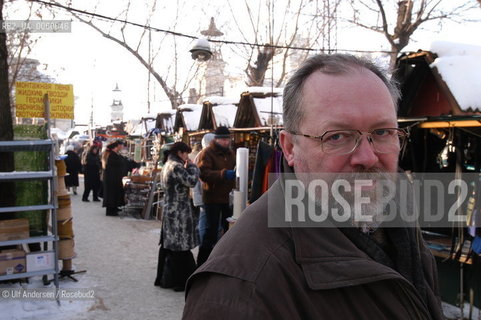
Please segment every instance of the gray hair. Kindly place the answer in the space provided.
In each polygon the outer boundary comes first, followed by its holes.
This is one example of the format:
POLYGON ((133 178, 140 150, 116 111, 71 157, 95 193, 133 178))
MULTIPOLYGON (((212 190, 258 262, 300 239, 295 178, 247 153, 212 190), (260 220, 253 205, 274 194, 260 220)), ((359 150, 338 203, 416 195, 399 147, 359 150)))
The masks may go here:
POLYGON ((211 133, 206 133, 202 139, 201 143, 202 147, 202 148, 206 148, 215 137, 215 134, 211 133))
POLYGON ((335 75, 338 74, 346 74, 351 71, 363 68, 368 69, 380 78, 386 86, 392 97, 396 111, 398 102, 400 98, 400 91, 397 83, 393 78, 389 79, 385 71, 371 61, 364 58, 358 57, 348 54, 334 54, 330 55, 324 54, 320 54, 307 59, 289 80, 284 89, 283 96, 283 118, 284 128, 288 131, 297 131, 300 122, 303 118, 303 111, 301 107, 302 103, 303 87, 306 80, 310 75, 317 71, 327 74, 335 75))

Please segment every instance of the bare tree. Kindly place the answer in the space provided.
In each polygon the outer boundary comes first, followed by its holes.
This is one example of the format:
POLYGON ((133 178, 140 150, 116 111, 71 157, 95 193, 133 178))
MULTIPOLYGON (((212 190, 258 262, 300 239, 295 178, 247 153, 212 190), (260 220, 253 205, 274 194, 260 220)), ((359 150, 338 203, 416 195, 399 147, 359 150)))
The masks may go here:
POLYGON ((373 0, 352 0, 351 5, 353 12, 353 18, 348 21, 358 26, 383 34, 389 43, 391 48, 390 59, 390 68, 394 67, 399 52, 408 45, 413 34, 417 30, 423 25, 436 21, 441 24, 443 20, 451 19, 450 20, 462 19, 463 14, 476 6, 475 0, 455 2, 448 0, 420 0, 416 1, 412 0, 391 1, 373 0), (375 25, 371 23, 373 16, 377 17, 375 25))
MULTIPOLYGON (((14 91, 14 86, 16 81, 29 81, 52 80, 39 72, 38 68, 41 63, 36 60, 30 59, 29 56, 40 37, 39 35, 33 36, 28 29, 19 26, 15 30, 12 24, 6 34, 6 43, 8 56, 7 61, 8 66, 10 99, 12 117, 15 113, 14 102, 15 100, 13 95, 14 91)), ((19 6, 16 2, 11 0, 5 2, 3 13, 5 20, 13 19, 17 21, 21 15, 25 21, 29 21, 34 17, 41 17, 41 13, 35 9, 32 2, 26 8, 24 4, 19 6)), ((15 121, 13 117, 11 121, 15 121)), ((44 65, 45 69, 48 66, 44 65)))
MULTIPOLYGON (((7 61, 8 57, 8 52, 6 42, 6 32, 0 32, 0 141, 5 140, 13 140, 13 127, 9 94, 8 71, 8 65, 7 61)), ((14 189, 12 183, 8 183, 2 182, 0 185, 2 192, 0 192, 0 203, 3 206, 15 204, 15 198, 14 189)), ((4 152, 0 152, 0 171, 14 171, 14 162, 13 153, 4 152)), ((4 1, 0 0, 0 21, 3 20, 3 13, 4 1)))
POLYGON ((246 83, 250 86, 262 86, 266 78, 266 74, 272 61, 276 58, 276 65, 280 67, 275 76, 273 85, 277 87, 283 84, 290 66, 289 61, 296 54, 296 63, 300 63, 308 56, 308 51, 298 50, 303 48, 324 47, 324 39, 331 37, 332 26, 335 25, 336 13, 340 0, 287 0, 282 2, 270 0, 248 1, 242 3, 244 10, 243 16, 232 2, 228 2, 235 26, 245 42, 260 44, 247 47, 243 47, 235 50, 248 62, 244 71, 247 77, 246 83), (249 23, 242 23, 242 19, 249 23))
MULTIPOLYGON (((10 88, 8 78, 8 59, 7 36, 6 32, 0 32, 0 116, 0 140, 13 140, 13 128, 11 111, 9 91, 10 88)), ((4 1, 0 0, 0 20, 3 20, 3 13, 4 1)), ((0 164, 3 164, 3 159, 0 159, 0 164)))
MULTIPOLYGON (((63 9, 69 11, 75 18, 89 26, 106 38, 116 43, 121 46, 131 54, 145 67, 148 72, 160 85, 163 91, 171 103, 172 108, 176 109, 178 105, 184 103, 184 94, 188 91, 189 85, 198 69, 198 65, 191 61, 190 66, 181 65, 182 69, 182 76, 180 75, 179 66, 182 60, 178 58, 178 50, 183 50, 178 45, 179 40, 174 36, 154 31, 149 31, 151 21, 162 15, 162 10, 158 10, 156 0, 149 2, 145 22, 140 25, 135 25, 129 22, 130 12, 133 6, 130 0, 129 0, 121 13, 113 17, 115 21, 106 22, 91 15, 81 15, 75 10, 71 6, 73 2, 68 0, 68 6, 63 6, 63 9), (162 65, 162 72, 155 68, 162 65)), ((175 30, 177 22, 182 20, 180 10, 181 6, 177 0, 176 13, 177 19, 173 19, 174 24, 170 26, 170 30, 175 30)), ((88 10, 95 13, 95 10, 88 10)), ((59 1, 55 2, 60 5, 59 1)))
POLYGON ((257 48, 257 54, 256 60, 253 64, 249 63, 246 70, 246 74, 248 78, 248 82, 247 82, 249 86, 263 86, 265 78, 265 74, 268 68, 270 62, 274 56, 275 52, 274 48, 268 44, 263 47, 257 48))
MULTIPOLYGON (((14 32, 9 33, 7 39, 7 45, 9 53, 8 61, 10 73, 9 80, 10 87, 12 88, 14 84, 17 80, 20 73, 23 67, 27 62, 28 56, 39 39, 39 37, 33 38, 31 34, 26 28, 22 30, 18 30, 14 32)), ((33 15, 39 16, 41 14, 33 9, 33 3, 29 3, 28 15, 25 20, 30 20, 33 15)), ((10 17, 11 16, 15 15, 15 12, 9 12, 10 17)))

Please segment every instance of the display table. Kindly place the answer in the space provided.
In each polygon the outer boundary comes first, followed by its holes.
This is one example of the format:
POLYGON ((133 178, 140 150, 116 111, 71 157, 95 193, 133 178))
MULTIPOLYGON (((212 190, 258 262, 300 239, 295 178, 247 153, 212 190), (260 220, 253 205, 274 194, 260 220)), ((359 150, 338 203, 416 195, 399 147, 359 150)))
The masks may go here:
POLYGON ((131 179, 126 181, 124 185, 126 204, 123 209, 126 211, 138 211, 139 215, 144 208, 148 201, 150 192, 152 187, 152 182, 151 177, 145 176, 132 176, 131 179))

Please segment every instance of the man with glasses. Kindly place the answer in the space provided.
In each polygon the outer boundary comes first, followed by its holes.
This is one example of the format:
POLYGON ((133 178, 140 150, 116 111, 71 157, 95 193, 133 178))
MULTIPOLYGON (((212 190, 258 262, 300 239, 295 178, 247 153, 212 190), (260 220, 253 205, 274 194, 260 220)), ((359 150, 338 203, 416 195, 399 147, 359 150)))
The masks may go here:
POLYGON ((207 261, 191 278, 187 286, 184 319, 443 319, 437 288, 437 273, 434 259, 424 244, 417 229, 400 226, 387 228, 381 216, 388 207, 383 195, 373 192, 382 179, 394 181, 398 170, 398 158, 407 134, 397 127, 396 107, 400 91, 373 62, 349 55, 334 54, 315 56, 307 60, 291 78, 284 89, 283 103, 284 129, 279 136, 285 162, 284 175, 259 199, 248 207, 235 225, 218 244, 207 261), (367 201, 363 198, 343 196, 342 192, 330 194, 307 188, 293 196, 289 173, 295 175, 299 185, 335 186, 345 176, 344 192, 349 191, 353 183, 365 182, 364 176, 370 178, 371 184, 365 188, 374 201, 359 205, 356 201, 367 201), (306 217, 301 209, 311 208, 300 203, 290 212, 290 202, 305 194, 315 203, 315 209, 337 198, 339 206, 329 207, 328 218, 321 224, 296 224, 292 217, 306 217), (375 218, 370 222, 357 223, 353 218, 339 225, 335 218, 348 213, 351 207, 360 208, 361 214, 375 218), (285 219, 284 228, 273 222, 285 219))

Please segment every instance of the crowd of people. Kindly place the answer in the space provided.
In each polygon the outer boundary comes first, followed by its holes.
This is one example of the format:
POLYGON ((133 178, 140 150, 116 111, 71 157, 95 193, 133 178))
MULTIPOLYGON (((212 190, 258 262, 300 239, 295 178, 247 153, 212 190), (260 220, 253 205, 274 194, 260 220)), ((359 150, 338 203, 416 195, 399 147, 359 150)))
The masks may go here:
MULTIPOLYGON (((154 284, 179 291, 184 290, 187 279, 197 268, 205 262, 221 235, 227 231, 228 223, 226 219, 232 215, 232 209, 229 203, 229 194, 234 187, 235 173, 235 155, 231 148, 231 137, 228 128, 220 126, 211 134, 206 134, 202 141, 202 148, 197 147, 194 154, 188 145, 182 142, 173 143, 164 153, 160 182, 164 192, 161 230, 157 277, 154 284), (200 245, 199 254, 196 262, 190 250, 200 245)), ((67 146, 66 170, 70 173, 68 186, 73 188, 74 195, 79 184, 78 174, 82 172, 84 176, 84 191, 81 201, 88 202, 92 193, 92 201, 99 202, 105 207, 107 216, 118 216, 121 207, 125 205, 125 197, 122 179, 136 164, 120 154, 126 143, 119 139, 108 144, 102 153, 100 144, 86 145, 80 157, 71 145, 67 146)))
POLYGON ((87 144, 75 152, 73 144, 66 147, 66 155, 65 162, 68 174, 65 178, 65 182, 68 189, 72 188, 73 195, 77 195, 77 188, 79 185, 79 173, 84 173, 84 190, 82 197, 82 202, 88 202, 91 193, 93 202, 102 202, 102 206, 106 208, 106 216, 117 216, 121 206, 125 204, 122 180, 125 176, 135 168, 139 168, 140 164, 122 155, 122 149, 127 145, 125 141, 121 140, 117 140, 108 144, 102 153, 102 143, 99 141, 95 141, 91 144, 87 144))

